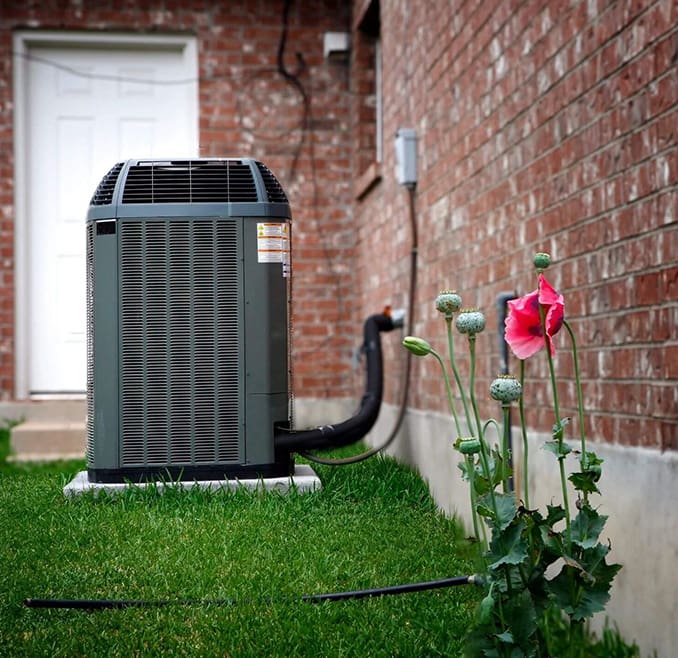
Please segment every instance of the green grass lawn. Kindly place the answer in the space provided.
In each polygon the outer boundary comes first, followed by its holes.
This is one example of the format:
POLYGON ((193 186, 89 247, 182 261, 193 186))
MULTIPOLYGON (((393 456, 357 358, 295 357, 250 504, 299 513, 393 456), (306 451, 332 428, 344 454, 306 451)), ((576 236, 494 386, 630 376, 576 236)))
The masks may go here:
POLYGON ((480 592, 469 586, 385 598, 311 604, 299 600, 300 595, 400 584, 472 573, 472 551, 455 522, 438 512, 425 484, 415 473, 389 459, 375 458, 345 468, 315 467, 323 482, 322 491, 301 495, 231 493, 130 491, 115 499, 86 497, 66 501, 61 488, 84 465, 76 463, 27 468, 7 465, 0 467, 0 507, 3 512, 0 570, 0 655, 7 656, 330 656, 457 656, 480 592), (95 612, 29 609, 22 604, 26 598, 236 599, 235 605, 176 605, 95 612))

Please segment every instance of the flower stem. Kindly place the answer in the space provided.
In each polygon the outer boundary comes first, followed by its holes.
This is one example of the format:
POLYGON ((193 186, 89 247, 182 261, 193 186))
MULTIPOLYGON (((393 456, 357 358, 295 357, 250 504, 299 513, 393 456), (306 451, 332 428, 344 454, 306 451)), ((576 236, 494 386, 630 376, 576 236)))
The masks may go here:
POLYGON ((490 425, 494 426, 497 432, 498 436, 502 436, 502 431, 499 425, 495 419, 491 418, 484 423, 483 428, 483 435, 484 435, 490 425))
POLYGON ((481 447, 480 452, 480 457, 483 469, 488 480, 488 486, 492 509, 497 519, 498 517, 496 502, 494 493, 493 478, 489 463, 487 445, 484 437, 483 426, 480 419, 475 393, 475 374, 476 364, 475 341, 475 335, 469 335, 468 340, 469 344, 470 360, 469 394, 475 418, 476 426, 481 447))
MULTIPOLYGON (((475 474, 472 459, 467 459, 467 466, 469 477, 471 493, 472 520, 474 529, 474 533, 480 544, 481 561, 486 547, 486 539, 483 527, 483 535, 482 540, 478 530, 477 508, 474 479, 475 474)), ((443 360, 439 354, 432 348, 431 353, 437 360, 441 367, 445 384, 449 405, 453 416, 458 437, 462 437, 462 433, 453 398, 449 377, 443 360)))
POLYGON ((510 427, 510 404, 502 404, 503 414, 503 421, 502 450, 502 485, 504 494, 509 492, 509 466, 510 460, 509 449, 510 427))
POLYGON ((544 307, 540 303, 539 308, 542 329, 551 382, 555 418, 556 422, 559 452, 558 457, 562 493, 565 512, 566 534, 568 553, 571 546, 570 518, 569 503, 567 488, 567 481, 564 462, 564 455, 562 454, 563 438, 562 424, 560 415, 556 376, 551 350, 551 347, 546 328, 544 307))
POLYGON ((475 395, 475 376, 476 364, 475 341, 475 335, 470 335, 468 339, 469 343, 470 359, 469 393, 474 414, 478 434, 481 439, 483 434, 482 425, 475 395))
POLYGON ((452 328, 452 318, 446 318, 447 337, 450 362, 457 386, 459 390, 467 424, 469 431, 473 431, 471 429, 472 425, 467 403, 466 397, 456 362, 454 347, 454 342, 452 328))
MULTIPOLYGON (((583 472, 586 468, 587 463, 586 448, 586 442, 584 420, 584 412, 583 397, 579 365, 577 345, 575 335, 569 323, 564 319, 564 325, 567 330, 571 340, 578 404, 578 417, 580 433, 581 448, 580 465, 583 472)), ((585 490, 584 495, 584 501, 588 503, 588 494, 585 490)))
POLYGON ((466 455, 465 458, 470 487, 470 493, 472 517, 472 521, 474 530, 474 534, 478 542, 480 555, 480 561, 484 571, 485 566, 484 561, 484 555, 487 548, 487 540, 484 525, 479 525, 478 521, 477 506, 477 495, 475 489, 475 468, 474 457, 471 455, 466 455))
POLYGON ((528 443, 524 405, 524 390, 525 368, 525 361, 520 359, 520 373, 521 395, 519 399, 519 409, 523 447, 523 482, 525 507, 529 510, 529 489, 528 466, 528 443))
POLYGON ((461 429, 455 406, 448 374, 443 360, 439 354, 433 349, 431 349, 431 353, 437 360, 441 367, 443 375, 448 401, 455 424, 457 433, 457 437, 461 437, 462 435, 461 429))

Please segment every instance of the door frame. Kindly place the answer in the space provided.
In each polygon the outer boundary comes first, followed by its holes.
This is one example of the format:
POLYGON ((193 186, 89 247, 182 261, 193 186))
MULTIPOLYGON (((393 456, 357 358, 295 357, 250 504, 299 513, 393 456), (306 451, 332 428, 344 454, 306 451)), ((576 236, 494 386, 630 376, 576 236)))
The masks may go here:
MULTIPOLYGON (((15 318, 14 327, 15 396, 17 400, 30 398, 30 301, 28 297, 30 290, 30 279, 28 197, 28 135, 30 129, 26 117, 29 77, 27 70, 31 48, 48 46, 81 47, 146 48, 150 50, 172 50, 182 52, 188 73, 186 77, 194 87, 192 96, 196 101, 189 106, 188 122, 194 132, 193 141, 199 147, 198 119, 199 115, 197 38, 193 35, 116 33, 25 30, 13 34, 14 124, 14 295, 15 318)), ((85 220, 83 216, 83 241, 84 237, 85 220)))

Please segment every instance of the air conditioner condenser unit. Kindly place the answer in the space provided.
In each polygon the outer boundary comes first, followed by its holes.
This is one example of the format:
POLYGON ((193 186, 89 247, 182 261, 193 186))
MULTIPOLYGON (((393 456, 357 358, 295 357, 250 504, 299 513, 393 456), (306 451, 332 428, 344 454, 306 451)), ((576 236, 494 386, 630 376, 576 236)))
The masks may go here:
POLYGON ((195 160, 130 160, 116 164, 101 181, 90 203, 87 218, 87 471, 91 482, 139 481, 161 477, 180 479, 212 479, 290 475, 293 466, 289 452, 275 449, 274 432, 290 424, 289 329, 289 284, 290 206, 281 185, 265 165, 250 159, 211 158, 195 160))

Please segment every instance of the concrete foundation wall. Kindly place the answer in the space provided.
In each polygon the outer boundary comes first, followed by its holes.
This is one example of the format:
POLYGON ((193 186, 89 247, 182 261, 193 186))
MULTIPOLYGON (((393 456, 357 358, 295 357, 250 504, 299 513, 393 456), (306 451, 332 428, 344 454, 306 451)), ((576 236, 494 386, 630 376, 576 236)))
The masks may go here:
MULTIPOLYGON (((606 617, 618 626, 624 638, 639 643, 642 658, 647 658, 655 649, 659 658, 675 658, 678 647, 678 592, 676 574, 678 552, 678 454, 654 450, 597 443, 588 446, 604 459, 600 510, 609 517, 602 536, 612 544, 611 560, 624 565, 613 586, 611 600, 605 613, 593 618, 593 630, 603 628, 606 617)), ((388 452, 394 457, 415 467, 428 482, 432 495, 443 511, 459 518, 470 532, 471 525, 467 483, 463 482, 457 466, 461 457, 452 447, 454 430, 449 416, 413 410, 408 413, 398 437, 388 452)), ((551 454, 541 449, 546 436, 533 435, 530 439, 530 493, 532 506, 560 501, 560 484, 556 462, 551 454)), ((379 419, 368 440, 371 444, 379 444, 391 429, 396 416, 396 406, 383 404, 379 419)), ((519 431, 514 429, 515 462, 520 461, 519 431)), ((569 501, 574 506, 574 494, 569 501)))
POLYGON ((294 425, 296 429, 307 429, 324 425, 340 423, 357 412, 359 401, 350 398, 297 398, 294 404, 294 425))

